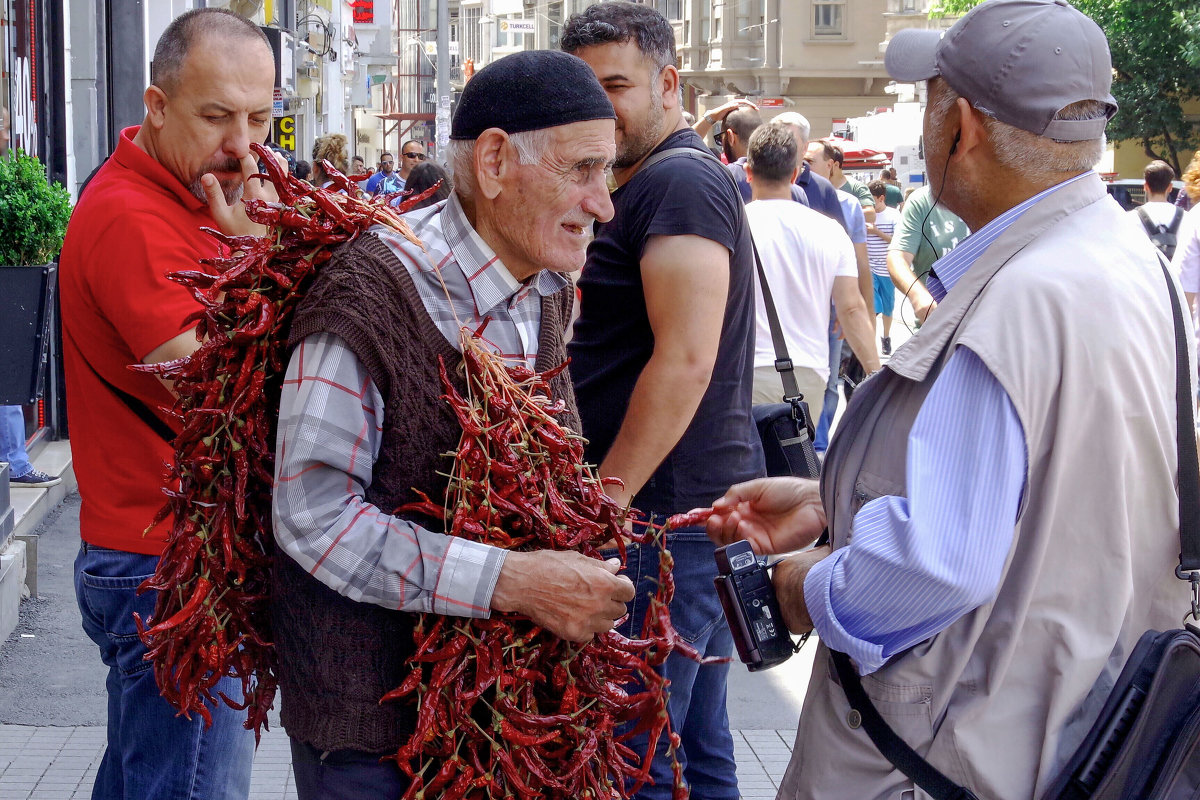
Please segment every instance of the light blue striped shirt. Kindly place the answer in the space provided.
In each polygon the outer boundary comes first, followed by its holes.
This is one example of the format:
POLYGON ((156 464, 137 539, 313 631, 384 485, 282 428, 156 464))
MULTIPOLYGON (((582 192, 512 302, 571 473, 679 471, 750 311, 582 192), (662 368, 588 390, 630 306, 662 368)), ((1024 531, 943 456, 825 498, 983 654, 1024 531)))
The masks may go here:
MULTIPOLYGON (((908 440, 906 497, 884 496, 867 502, 854 517, 851 542, 811 568, 803 591, 816 633, 829 648, 850 654, 862 675, 874 672, 892 657, 941 632, 961 616, 994 599, 1012 541, 1020 499, 1026 483, 1027 455, 1023 428, 1008 394, 975 353, 960 345, 950 357, 917 416, 908 440)), ((1026 211, 1050 193, 1084 176, 1078 176, 1048 189, 998 216, 936 263, 927 287, 939 302, 989 246, 1026 211)))

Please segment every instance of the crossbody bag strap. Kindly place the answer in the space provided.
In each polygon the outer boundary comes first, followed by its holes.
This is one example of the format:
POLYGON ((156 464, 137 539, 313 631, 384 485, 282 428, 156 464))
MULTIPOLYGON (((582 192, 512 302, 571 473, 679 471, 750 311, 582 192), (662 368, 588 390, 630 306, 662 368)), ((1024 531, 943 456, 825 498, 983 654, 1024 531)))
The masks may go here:
MULTIPOLYGON (((803 399, 800 392, 793 365, 788 353, 780 322, 760 256, 752 235, 748 231, 753 249, 760 289, 763 297, 776 358, 774 365, 781 378, 784 390, 784 402, 803 399)), ((719 166, 729 179, 740 199, 741 194, 733 177, 724 164, 710 154, 688 147, 677 147, 661 151, 647 158, 638 171, 644 170, 666 159, 674 157, 686 157, 713 162, 719 166)))
POLYGON ((858 722, 876 747, 892 764, 935 800, 979 800, 970 790, 956 784, 919 755, 897 735, 882 717, 865 692, 856 670, 846 654, 831 650, 831 655, 842 687, 852 709, 858 716, 858 722))
POLYGON ((783 383, 785 402, 802 399, 792 362, 787 351, 786 343, 766 275, 756 245, 752 242, 760 287, 763 298, 776 359, 774 365, 783 383))
POLYGON ((86 358, 82 361, 88 366, 94 376, 109 390, 134 414, 161 439, 170 445, 176 437, 176 432, 152 411, 145 403, 134 396, 114 385, 104 378, 86 358))
POLYGON ((1157 224, 1152 220, 1144 206, 1139 206, 1136 212, 1148 235, 1153 236, 1158 235, 1159 231, 1157 224))
POLYGON ((1172 220, 1168 228, 1167 232, 1173 234, 1177 233, 1181 225, 1184 215, 1184 210, 1176 206, 1172 220))
POLYGON ((1191 371, 1189 353, 1192 340, 1184 319, 1181 302, 1173 282, 1169 264, 1160 252, 1159 261, 1167 281, 1174 320, 1177 370, 1176 383, 1179 515, 1180 523, 1180 567, 1177 574, 1180 578, 1191 581, 1193 588, 1193 614, 1199 618, 1196 591, 1200 584, 1200 519, 1200 462, 1197 451, 1193 401, 1191 391, 1191 371))
MULTIPOLYGON (((1184 321, 1180 300, 1174 286, 1169 265, 1160 253, 1159 258, 1166 279, 1173 312, 1176 349, 1176 383, 1180 559, 1177 576, 1190 582, 1193 590, 1193 615, 1200 620, 1200 464, 1197 453, 1191 381, 1189 350, 1191 339, 1184 321)), ((919 755, 893 731, 871 702, 849 657, 845 653, 829 650, 844 693, 863 729, 882 755, 920 788, 936 800, 978 800, 970 790, 955 783, 919 755)))

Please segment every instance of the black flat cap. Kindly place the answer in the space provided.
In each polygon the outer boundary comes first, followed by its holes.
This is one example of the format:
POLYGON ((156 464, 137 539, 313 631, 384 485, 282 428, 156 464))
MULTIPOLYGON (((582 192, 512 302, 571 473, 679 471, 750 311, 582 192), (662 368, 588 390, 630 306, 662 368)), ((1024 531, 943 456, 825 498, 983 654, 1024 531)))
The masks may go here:
POLYGON ((513 53, 489 64, 471 78, 462 92, 451 126, 451 140, 474 140, 488 128, 498 128, 509 134, 555 127, 581 121, 616 118, 613 107, 590 67, 578 57, 557 50, 535 50, 513 53))

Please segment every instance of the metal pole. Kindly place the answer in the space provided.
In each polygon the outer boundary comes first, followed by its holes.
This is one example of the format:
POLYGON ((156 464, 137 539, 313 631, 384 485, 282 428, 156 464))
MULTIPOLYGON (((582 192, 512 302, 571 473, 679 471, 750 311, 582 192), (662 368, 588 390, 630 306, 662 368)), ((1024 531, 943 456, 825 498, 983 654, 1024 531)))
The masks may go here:
POLYGON ((450 101, 449 17, 448 0, 437 0, 437 40, 436 87, 437 100, 435 116, 436 126, 436 159, 444 165, 447 163, 447 152, 449 147, 450 125, 450 101))

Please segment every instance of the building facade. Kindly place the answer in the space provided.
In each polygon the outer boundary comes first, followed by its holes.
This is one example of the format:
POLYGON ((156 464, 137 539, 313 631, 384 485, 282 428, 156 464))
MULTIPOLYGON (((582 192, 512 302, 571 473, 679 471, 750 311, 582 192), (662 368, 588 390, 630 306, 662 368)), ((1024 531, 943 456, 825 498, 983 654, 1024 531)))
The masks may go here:
MULTIPOLYGON (((685 107, 697 115, 738 96, 763 104, 765 116, 792 109, 809 117, 816 135, 828 135, 836 120, 860 115, 894 101, 884 90, 889 81, 883 66, 882 45, 893 28, 928 23, 924 0, 646 0, 671 22, 675 34, 685 107)), ((564 20, 590 5, 592 0, 451 0, 454 34, 463 60, 470 59, 476 68, 517 50, 558 47, 564 20)))

